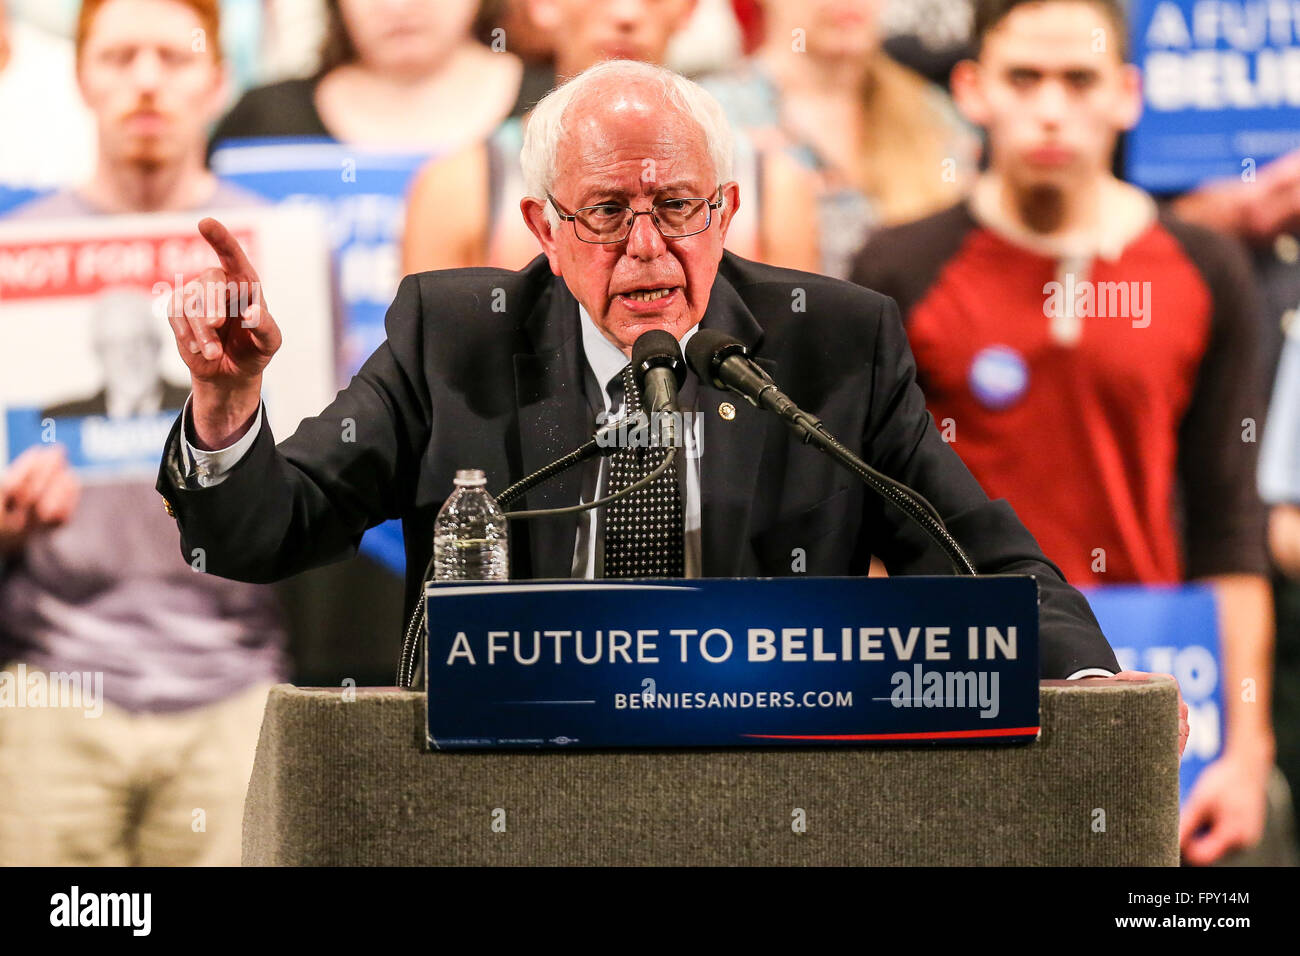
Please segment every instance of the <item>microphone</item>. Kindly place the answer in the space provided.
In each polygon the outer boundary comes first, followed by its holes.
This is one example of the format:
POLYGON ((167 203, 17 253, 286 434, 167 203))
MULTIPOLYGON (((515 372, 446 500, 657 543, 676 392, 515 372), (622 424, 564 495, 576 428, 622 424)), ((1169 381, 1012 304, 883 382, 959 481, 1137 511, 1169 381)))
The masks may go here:
MULTIPOLYGON (((656 329, 645 332, 634 343, 632 354, 633 373, 643 398, 643 411, 648 411, 651 421, 659 423, 659 444, 668 449, 665 459, 648 474, 618 492, 588 503, 565 507, 513 512, 504 510, 508 504, 551 477, 593 457, 613 454, 619 447, 614 437, 632 422, 628 418, 601 426, 594 437, 575 450, 510 486, 496 497, 507 520, 525 520, 574 514, 602 507, 649 486, 673 464, 677 456, 678 390, 684 384, 687 370, 678 341, 668 332, 656 329)), ((414 676, 416 651, 420 641, 420 626, 428 610, 422 598, 411 615, 404 636, 397 680, 398 687, 410 687, 414 676)), ((428 581, 433 572, 434 558, 430 557, 422 580, 428 581)))
POLYGON ((742 396, 752 405, 770 410, 789 420, 798 409, 796 405, 778 389, 768 374, 750 358, 750 351, 742 342, 718 330, 701 329, 696 332, 687 346, 687 361, 697 376, 717 388, 732 391, 742 396))
POLYGON ((643 408, 650 416, 652 423, 657 423, 659 431, 659 445, 674 448, 678 443, 678 391, 685 382, 687 370, 678 341, 669 333, 661 329, 652 329, 639 336, 633 346, 631 360, 634 376, 642 394, 643 408))
POLYGON ((959 544, 948 531, 936 509, 921 495, 906 485, 874 469, 837 440, 815 416, 805 412, 776 387, 770 376, 750 358, 749 350, 742 342, 720 331, 700 329, 687 345, 687 359, 691 368, 701 380, 743 396, 754 406, 775 412, 801 437, 804 444, 812 444, 855 474, 883 499, 893 504, 924 531, 948 557, 956 573, 974 576, 979 573, 959 544))

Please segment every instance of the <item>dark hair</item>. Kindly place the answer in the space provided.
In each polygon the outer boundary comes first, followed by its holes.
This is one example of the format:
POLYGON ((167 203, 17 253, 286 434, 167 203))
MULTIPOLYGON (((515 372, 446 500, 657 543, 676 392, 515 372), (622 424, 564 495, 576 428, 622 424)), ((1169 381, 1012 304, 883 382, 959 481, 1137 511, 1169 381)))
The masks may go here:
POLYGON ((358 53, 348 32, 340 7, 339 0, 329 0, 325 3, 326 27, 319 58, 318 76, 322 76, 339 66, 354 62, 358 59, 358 53))
MULTIPOLYGON (((326 0, 324 7, 326 25, 319 53, 317 76, 321 77, 338 67, 352 63, 359 59, 359 54, 349 33, 340 6, 340 0, 326 0)), ((480 9, 471 27, 471 33, 487 46, 492 40, 491 32, 505 5, 504 0, 481 0, 480 9)))
POLYGON ((981 50, 984 38, 1003 20, 1018 7, 1033 4, 1072 2, 1089 4, 1097 8, 1110 20, 1117 40, 1116 50, 1121 60, 1128 61, 1128 47, 1127 21, 1124 0, 975 0, 972 38, 975 55, 981 50))

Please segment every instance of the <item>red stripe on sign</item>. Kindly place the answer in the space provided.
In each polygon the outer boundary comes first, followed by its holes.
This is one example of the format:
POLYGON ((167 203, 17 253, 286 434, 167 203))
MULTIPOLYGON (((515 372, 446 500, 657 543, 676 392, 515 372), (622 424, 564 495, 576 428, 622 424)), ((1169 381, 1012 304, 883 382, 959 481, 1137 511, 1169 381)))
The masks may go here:
MULTIPOLYGON (((178 233, 129 235, 72 236, 68 238, 0 242, 0 299, 8 302, 63 297, 90 296, 109 288, 140 288, 165 297, 195 278, 205 268, 219 266, 218 258, 197 230, 178 233)), ((251 258, 256 259, 255 233, 247 227, 231 230, 251 258)))
POLYGON ((928 732, 891 734, 841 734, 819 735, 779 735, 743 734, 742 736, 753 738, 781 740, 832 740, 855 741, 878 740, 925 740, 1002 737, 1036 734, 1040 731, 1040 727, 1004 728, 977 730, 928 732))

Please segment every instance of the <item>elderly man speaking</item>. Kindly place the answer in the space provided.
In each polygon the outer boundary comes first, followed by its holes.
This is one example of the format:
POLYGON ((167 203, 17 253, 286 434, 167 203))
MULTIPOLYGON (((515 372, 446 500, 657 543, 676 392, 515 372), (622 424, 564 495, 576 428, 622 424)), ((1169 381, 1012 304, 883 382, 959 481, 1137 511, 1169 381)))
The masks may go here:
MULTIPOLYGON (((1034 574, 1041 588, 1042 675, 1053 679, 1120 670, 1083 597, 1066 583, 1004 501, 990 502, 929 418, 894 301, 846 282, 760 265, 723 251, 724 238, 742 198, 731 178, 731 136, 719 106, 695 84, 657 66, 613 60, 584 72, 542 100, 529 122, 521 159, 530 193, 520 208, 544 253, 522 270, 461 269, 406 276, 386 317, 387 339, 332 404, 277 447, 261 412, 260 377, 282 340, 265 302, 254 303, 238 320, 220 315, 172 316, 173 332, 192 376, 192 401, 168 440, 157 486, 180 522, 183 552, 205 548, 208 572, 247 581, 268 582, 352 554, 366 528, 395 517, 405 524, 408 611, 417 602, 432 543, 432 525, 459 468, 478 467, 497 490, 587 441, 599 415, 624 401, 623 369, 639 334, 661 328, 683 342, 699 328, 719 330, 744 342, 786 392, 870 464, 928 497, 982 573, 1034 574)), ((892 574, 947 572, 947 560, 929 538, 828 458, 802 445, 782 421, 691 377, 680 398, 698 425, 675 486, 668 576, 858 575, 866 573, 874 553, 892 574)), ((552 517, 514 526, 510 558, 512 578, 627 576, 621 546, 594 515, 552 517)), ((596 460, 529 493, 529 508, 556 508, 592 500, 608 485, 607 461, 596 460)), ((200 281, 254 282, 257 273, 228 230, 210 218, 199 226, 223 264, 200 281)))

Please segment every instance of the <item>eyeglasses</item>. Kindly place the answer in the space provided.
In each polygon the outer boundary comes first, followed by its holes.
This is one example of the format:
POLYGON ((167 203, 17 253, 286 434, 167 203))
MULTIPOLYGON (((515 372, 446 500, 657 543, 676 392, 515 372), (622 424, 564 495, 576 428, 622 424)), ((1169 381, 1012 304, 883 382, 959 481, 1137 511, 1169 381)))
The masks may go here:
POLYGON ((654 204, 650 210, 636 211, 625 205, 607 203, 578 208, 572 213, 567 213, 550 193, 546 195, 562 220, 574 223, 575 234, 579 240, 590 243, 603 244, 620 242, 629 237, 637 216, 648 215, 664 239, 679 239, 705 231, 711 224, 711 213, 722 206, 721 186, 718 186, 718 200, 702 198, 677 198, 662 200, 654 204))

